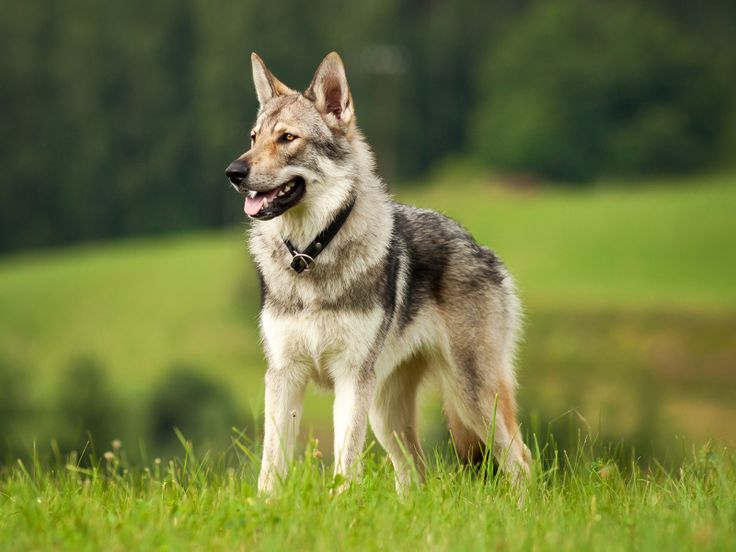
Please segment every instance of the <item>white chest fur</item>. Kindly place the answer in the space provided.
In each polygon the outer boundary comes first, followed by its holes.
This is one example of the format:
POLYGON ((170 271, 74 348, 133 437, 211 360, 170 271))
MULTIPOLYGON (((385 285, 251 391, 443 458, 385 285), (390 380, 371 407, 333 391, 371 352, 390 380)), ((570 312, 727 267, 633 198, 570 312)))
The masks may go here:
POLYGON ((306 310, 293 314, 277 313, 267 308, 261 314, 261 326, 270 365, 276 369, 292 370, 313 376, 320 382, 331 382, 348 371, 359 371, 376 344, 375 340, 384 316, 382 309, 378 308, 365 312, 306 310))

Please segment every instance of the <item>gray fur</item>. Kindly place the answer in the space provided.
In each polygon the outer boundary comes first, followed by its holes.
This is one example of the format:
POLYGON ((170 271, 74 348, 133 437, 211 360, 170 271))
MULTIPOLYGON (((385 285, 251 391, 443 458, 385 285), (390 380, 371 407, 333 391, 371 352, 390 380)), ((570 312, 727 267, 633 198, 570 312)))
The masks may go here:
POLYGON ((268 493, 286 469, 294 443, 304 389, 309 380, 335 390, 335 471, 350 477, 357 474, 368 419, 395 466, 398 488, 403 490, 411 480, 412 462, 421 475, 423 458, 416 432, 416 398, 418 386, 430 376, 440 384, 457 449, 469 457, 486 439, 492 419, 497 420, 492 450, 500 466, 516 478, 528 472, 528 450, 522 443, 515 417, 515 380, 513 363, 520 326, 520 307, 510 275, 493 251, 477 244, 461 225, 435 212, 392 202, 374 171, 373 157, 356 124, 342 61, 332 53, 321 64, 306 96, 287 88, 268 72, 260 58, 254 58, 254 74, 261 106, 255 126, 256 140, 251 149, 240 157, 251 168, 247 188, 267 192, 294 175, 304 178, 307 191, 299 203, 272 220, 253 222, 249 241, 262 285, 261 325, 268 362, 264 454, 259 489, 268 493), (290 267, 291 256, 283 241, 287 239, 301 251, 353 197, 356 204, 342 228, 319 256, 312 271, 296 274, 290 267), (274 141, 284 127, 299 136, 294 144, 280 145, 274 141))

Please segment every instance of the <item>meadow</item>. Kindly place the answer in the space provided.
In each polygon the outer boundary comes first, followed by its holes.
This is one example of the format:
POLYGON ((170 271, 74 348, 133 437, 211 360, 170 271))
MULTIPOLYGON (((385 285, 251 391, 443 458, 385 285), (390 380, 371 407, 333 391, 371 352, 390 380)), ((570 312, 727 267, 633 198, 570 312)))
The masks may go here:
POLYGON ((394 490, 389 462, 377 455, 368 455, 362 481, 341 494, 334 494, 335 484, 314 443, 298 461, 280 491, 268 500, 254 493, 256 461, 244 442, 238 441, 238 465, 226 468, 212 458, 199 460, 187 445, 179 459, 130 470, 126 467, 124 450, 84 469, 73 462, 50 471, 37 464, 19 465, 4 475, 0 483, 0 549, 11 550, 182 550, 546 550, 732 550, 736 544, 736 457, 723 450, 702 449, 672 474, 661 470, 644 473, 634 464, 621 469, 615 463, 581 454, 566 459, 558 468, 535 462, 535 474, 525 491, 511 487, 505 479, 489 474, 484 478, 438 455, 432 460, 426 483, 399 499, 394 490))
MULTIPOLYGON (((458 166, 439 172, 432 181, 405 188, 399 199, 441 211, 462 221, 480 242, 494 247, 514 273, 527 313, 527 336, 520 358, 521 401, 525 412, 543 407, 545 420, 576 407, 597 423, 599 416, 611 412, 606 424, 637 424, 632 399, 640 382, 661 399, 670 437, 680 431, 698 438, 736 438, 735 425, 722 420, 735 420, 733 365, 736 349, 733 329, 736 318, 736 186, 732 175, 679 181, 614 183, 587 191, 538 189, 513 192, 469 167, 458 166)), ((27 376, 28 400, 45 405, 57 391, 66 365, 75 358, 91 358, 100 364, 116 392, 135 405, 176 365, 185 365, 228 387, 244 410, 259 413, 264 363, 257 333, 258 283, 246 248, 244 227, 232 230, 88 245, 0 258, 0 358, 27 376)), ((318 426, 329 416, 329 399, 312 395, 308 403, 306 423, 318 426)))
MULTIPOLYGON (((363 485, 331 497, 329 472, 330 398, 314 393, 308 396, 303 429, 306 452, 281 495, 268 502, 253 495, 257 443, 264 363, 257 333, 258 286, 245 243, 245 228, 94 244, 0 257, 0 372, 12 373, 25 399, 5 417, 4 438, 11 441, 0 481, 0 546, 16 549, 53 548, 244 548, 404 549, 413 546, 458 550, 496 547, 504 549, 675 548, 733 549, 736 495, 733 446, 736 431, 736 175, 719 175, 656 181, 612 182, 586 189, 512 186, 456 163, 438 171, 430 181, 402 187, 399 199, 443 212, 462 221, 480 242, 496 249, 515 275, 526 310, 526 337, 519 360, 520 398, 525 435, 540 442, 536 474, 522 509, 502 478, 479 478, 460 468, 448 453, 439 408, 430 390, 422 422, 427 450, 436 450, 427 484, 402 500, 395 497, 389 468, 380 452, 369 454, 363 485), (209 381, 236 404, 237 413, 219 418, 190 406, 196 417, 226 421, 184 432, 204 454, 210 442, 228 443, 197 459, 186 443, 163 453, 150 442, 150 402, 172 385, 181 366, 209 381), (123 438, 123 450, 106 461, 101 454, 110 447, 108 436, 83 453, 84 427, 76 456, 52 444, 57 396, 73 397, 86 382, 67 367, 85 358, 105 377, 107 393, 120 407, 107 423, 108 435, 123 438), (318 457, 306 436, 316 437, 325 449, 324 460, 318 457), (232 443, 232 425, 245 432, 232 443)), ((0 388, 0 403, 9 405, 13 396, 0 388)))

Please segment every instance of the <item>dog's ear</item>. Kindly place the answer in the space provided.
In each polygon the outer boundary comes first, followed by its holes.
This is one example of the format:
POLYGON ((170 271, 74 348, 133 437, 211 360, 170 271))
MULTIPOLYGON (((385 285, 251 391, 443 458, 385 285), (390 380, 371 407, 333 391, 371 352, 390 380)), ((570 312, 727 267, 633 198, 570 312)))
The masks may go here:
POLYGON ((256 91, 259 103, 262 106, 271 99, 276 96, 281 95, 295 94, 296 92, 285 85, 276 78, 269 70, 261 58, 255 52, 251 54, 253 78, 256 91))
POLYGON ((353 103, 342 60, 336 52, 331 52, 323 60, 317 69, 310 85, 304 95, 315 102, 317 108, 324 116, 329 125, 334 128, 348 129, 353 121, 354 116, 353 103))

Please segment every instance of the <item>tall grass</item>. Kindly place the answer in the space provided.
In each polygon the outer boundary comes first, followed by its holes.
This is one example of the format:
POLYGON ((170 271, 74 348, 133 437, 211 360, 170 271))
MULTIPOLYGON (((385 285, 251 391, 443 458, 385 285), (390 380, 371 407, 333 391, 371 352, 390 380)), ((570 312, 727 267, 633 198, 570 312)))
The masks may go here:
POLYGON ((63 462, 44 463, 37 457, 4 469, 0 478, 0 547, 13 550, 48 549, 128 550, 133 549, 345 550, 575 550, 684 549, 733 550, 736 545, 736 455, 731 451, 710 446, 694 451, 677 469, 667 471, 655 464, 644 470, 633 457, 626 462, 599 455, 594 442, 584 439, 572 457, 550 443, 540 446, 533 440, 535 459, 532 479, 525 488, 512 486, 504 476, 489 467, 480 473, 457 462, 451 450, 439 448, 431 453, 425 482, 401 497, 395 494, 391 464, 375 446, 365 454, 362 478, 340 494, 316 441, 312 441, 271 498, 256 495, 257 450, 243 435, 237 435, 230 451, 217 457, 198 456, 190 443, 180 436, 184 450, 178 458, 149 460, 143 468, 130 465, 124 447, 94 457, 70 456, 63 462), (540 461, 553 456, 557 462, 540 461))

